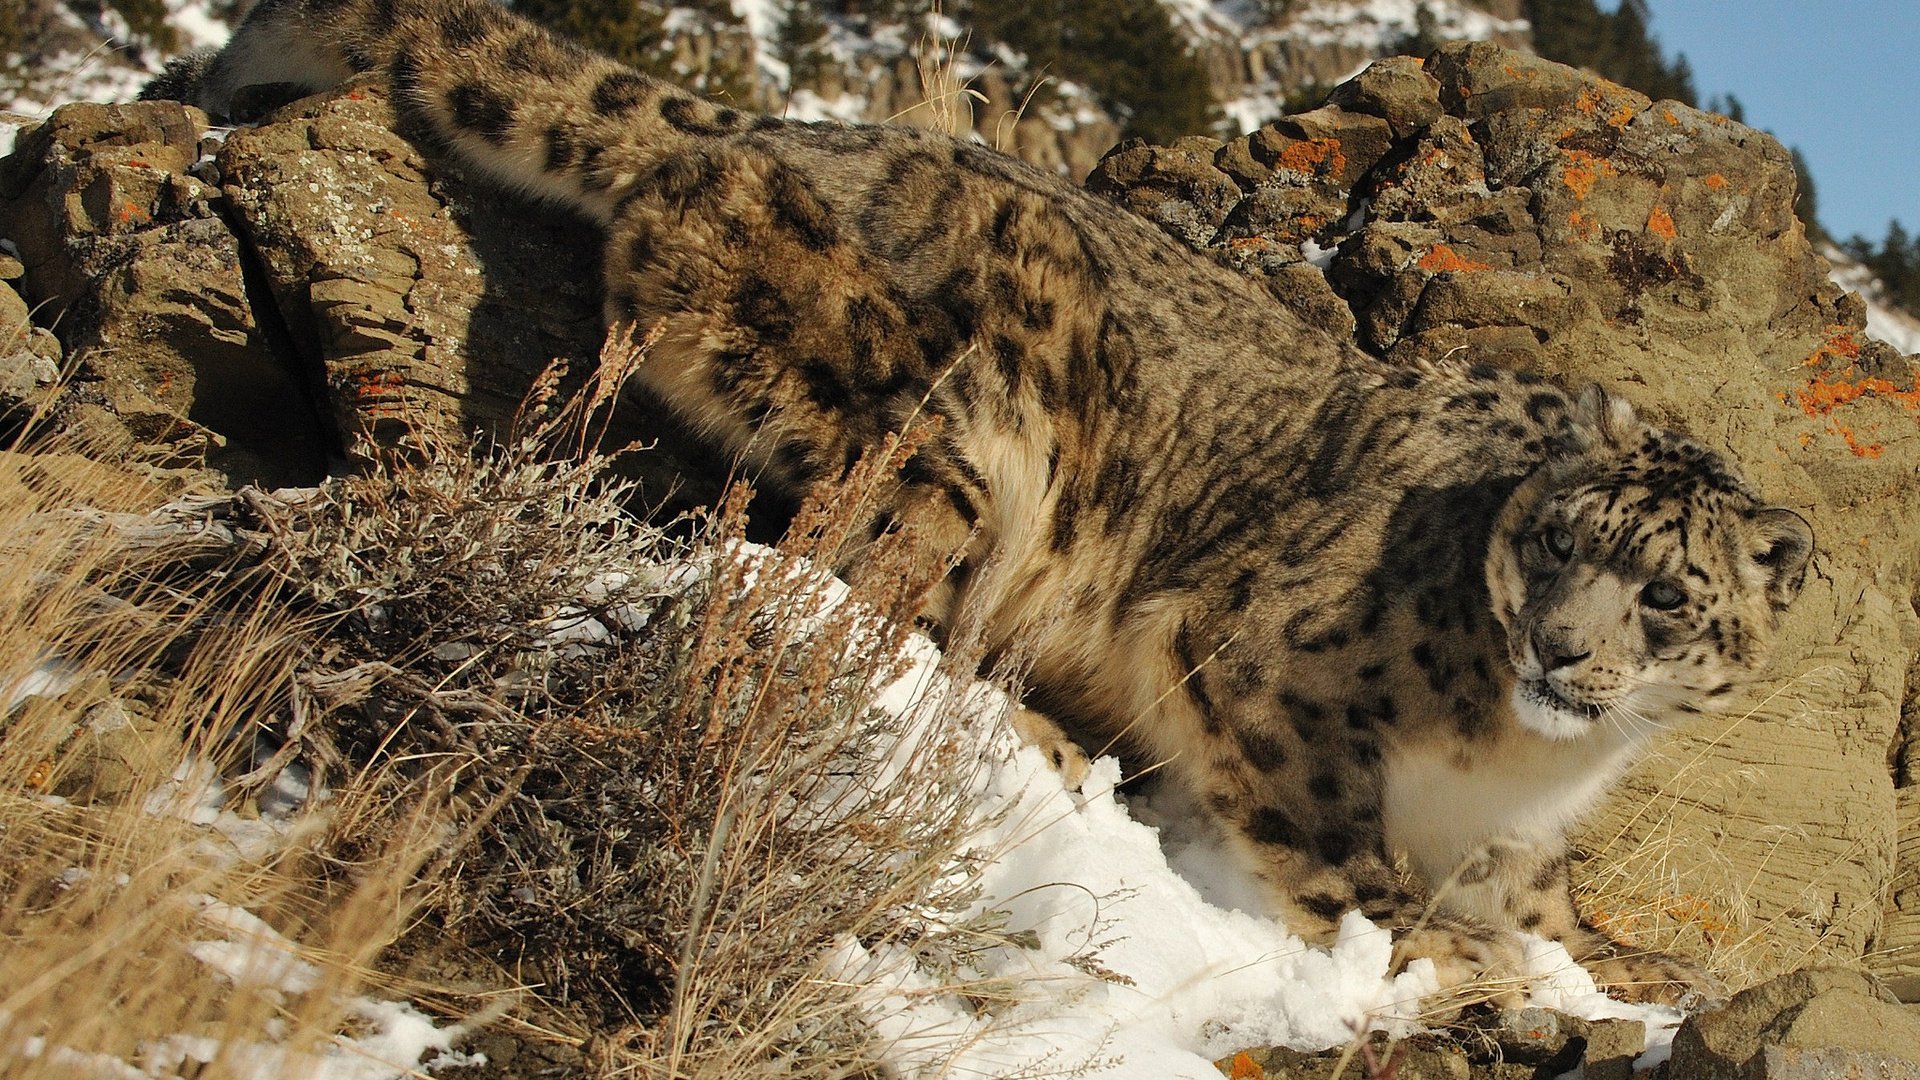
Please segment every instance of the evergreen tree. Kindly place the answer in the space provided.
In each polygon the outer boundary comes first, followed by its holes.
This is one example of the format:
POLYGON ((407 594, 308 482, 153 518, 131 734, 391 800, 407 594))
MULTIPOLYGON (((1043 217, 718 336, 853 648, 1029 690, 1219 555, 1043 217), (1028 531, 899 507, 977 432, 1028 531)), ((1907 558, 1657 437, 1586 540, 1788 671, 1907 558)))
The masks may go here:
MULTIPOLYGON (((111 10, 123 20, 131 37, 131 41, 117 41, 116 44, 130 47, 137 54, 148 46, 164 51, 171 51, 178 43, 177 34, 169 20, 170 13, 164 0, 69 0, 68 7, 96 27, 108 27, 107 13, 111 10)), ((0 0, 0 6, 23 8, 17 0, 0 0)))
POLYGON ((1394 51, 1402 55, 1410 55, 1424 58, 1448 40, 1440 31, 1438 18, 1428 4, 1423 2, 1418 5, 1415 12, 1415 30, 1395 45, 1394 51))
POLYGON ((1622 0, 1616 12, 1603 12, 1593 0, 1527 0, 1523 8, 1531 23, 1536 52, 1548 59, 1593 70, 1602 76, 1657 98, 1670 98, 1692 106, 1696 101, 1691 69, 1684 57, 1666 61, 1657 41, 1649 34, 1650 11, 1645 0, 1622 0))
POLYGON ((1158 143, 1210 130, 1214 120, 1207 71, 1182 38, 1157 0, 973 0, 954 12, 983 39, 1002 41, 1026 54, 1036 70, 1082 84, 1121 119, 1126 132, 1158 143))
POLYGON ((1282 98, 1281 111, 1285 116, 1310 111, 1325 105, 1336 84, 1328 82, 1310 81, 1288 90, 1282 98))
POLYGON ((824 47, 828 27, 812 0, 783 0, 781 7, 782 18, 775 46, 776 57, 786 64, 789 70, 787 90, 815 85, 828 59, 824 47))
POLYGON ((713 23, 739 23, 728 0, 533 0, 513 0, 516 11, 599 52, 638 69, 681 82, 706 93, 750 101, 752 94, 749 72, 728 67, 686 74, 672 71, 662 48, 666 41, 665 21, 670 9, 689 6, 713 23))
POLYGON ((520 13, 594 50, 605 54, 623 63, 646 70, 656 70, 658 49, 665 39, 664 21, 668 9, 663 5, 625 0, 516 0, 514 7, 520 13))
POLYGON ((1870 270, 1884 287, 1884 298, 1889 302, 1920 318, 1920 238, 1910 237, 1905 227, 1897 219, 1890 222, 1886 236, 1877 249, 1872 242, 1857 234, 1840 245, 1847 255, 1870 270))
POLYGON ((1867 263, 1886 288, 1889 297, 1905 306, 1920 296, 1914 296, 1920 283, 1920 252, 1898 219, 1890 222, 1887 234, 1879 252, 1867 263))
POLYGON ((931 11, 931 0, 817 0, 817 6, 820 10, 863 23, 899 23, 931 11))

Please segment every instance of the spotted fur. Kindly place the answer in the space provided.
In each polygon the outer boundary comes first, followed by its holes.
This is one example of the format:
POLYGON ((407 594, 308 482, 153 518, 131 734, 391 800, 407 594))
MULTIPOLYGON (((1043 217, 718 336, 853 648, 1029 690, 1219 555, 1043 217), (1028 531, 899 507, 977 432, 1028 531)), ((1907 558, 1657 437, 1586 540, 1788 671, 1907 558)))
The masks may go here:
POLYGON ((1563 833, 1661 728, 1721 701, 1755 673, 1808 564, 1813 537, 1797 514, 1763 505, 1720 457, 1594 389, 1575 396, 1539 378, 1459 363, 1384 366, 1307 329, 1252 285, 1107 202, 985 147, 907 128, 791 122, 709 103, 557 39, 484 0, 263 0, 227 50, 193 73, 200 105, 229 114, 266 83, 314 89, 369 71, 387 79, 403 118, 450 154, 510 186, 567 206, 603 225, 606 317, 662 331, 642 374, 665 399, 779 485, 795 490, 839 475, 864 451, 917 418, 933 428, 879 524, 906 528, 933 557, 962 556, 928 616, 979 621, 992 645, 1032 655, 1033 703, 1093 742, 1116 741, 1191 788, 1227 827, 1289 927, 1322 941, 1354 907, 1400 932, 1403 957, 1430 956, 1452 983, 1515 965, 1521 929, 1563 941, 1604 979, 1668 997, 1697 977, 1683 961, 1632 955, 1583 925, 1569 899, 1563 833))

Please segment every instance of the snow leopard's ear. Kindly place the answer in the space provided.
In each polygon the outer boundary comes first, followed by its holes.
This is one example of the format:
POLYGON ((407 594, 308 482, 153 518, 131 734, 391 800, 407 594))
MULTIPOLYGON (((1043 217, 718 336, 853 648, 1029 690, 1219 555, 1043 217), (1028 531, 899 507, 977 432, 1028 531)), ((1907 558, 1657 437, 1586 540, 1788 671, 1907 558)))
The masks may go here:
POLYGON ((1753 512, 1748 548, 1749 556, 1765 575, 1767 599, 1775 612, 1783 611, 1797 596, 1803 584, 1815 543, 1812 527, 1799 513, 1783 507, 1770 507, 1753 512))
POLYGON ((1633 407, 1626 399, 1609 393, 1597 385, 1591 385, 1582 392, 1574 407, 1573 420, 1578 427, 1597 433, 1604 443, 1620 449, 1627 449, 1638 444, 1644 428, 1633 407))

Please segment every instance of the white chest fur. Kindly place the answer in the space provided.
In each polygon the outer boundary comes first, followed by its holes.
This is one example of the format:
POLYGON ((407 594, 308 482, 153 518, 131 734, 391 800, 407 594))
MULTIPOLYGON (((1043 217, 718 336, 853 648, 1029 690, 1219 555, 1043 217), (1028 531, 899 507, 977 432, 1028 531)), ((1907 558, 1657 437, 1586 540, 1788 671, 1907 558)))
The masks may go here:
POLYGON ((1442 881, 1463 858, 1493 839, 1557 845, 1567 826, 1591 807, 1637 755, 1638 745, 1602 727, 1577 740, 1554 741, 1517 730, 1489 746, 1476 746, 1463 758, 1451 743, 1392 748, 1386 758, 1383 821, 1389 846, 1407 857, 1418 872, 1430 882, 1442 881))

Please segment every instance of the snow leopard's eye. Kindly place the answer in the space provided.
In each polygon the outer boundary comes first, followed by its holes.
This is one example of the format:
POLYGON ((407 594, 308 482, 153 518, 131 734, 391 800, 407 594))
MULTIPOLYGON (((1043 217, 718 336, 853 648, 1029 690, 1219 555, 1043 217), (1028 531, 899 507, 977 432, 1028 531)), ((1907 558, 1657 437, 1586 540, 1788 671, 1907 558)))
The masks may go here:
POLYGON ((1540 540, 1544 549, 1555 558, 1563 561, 1571 557, 1575 548, 1575 538, 1569 530, 1562 526, 1555 525, 1547 527, 1540 535, 1540 540))
POLYGON ((1669 582, 1656 580, 1648 584, 1641 593, 1641 600, 1647 607, 1661 611, 1672 611, 1683 605, 1687 598, 1683 590, 1669 582))

